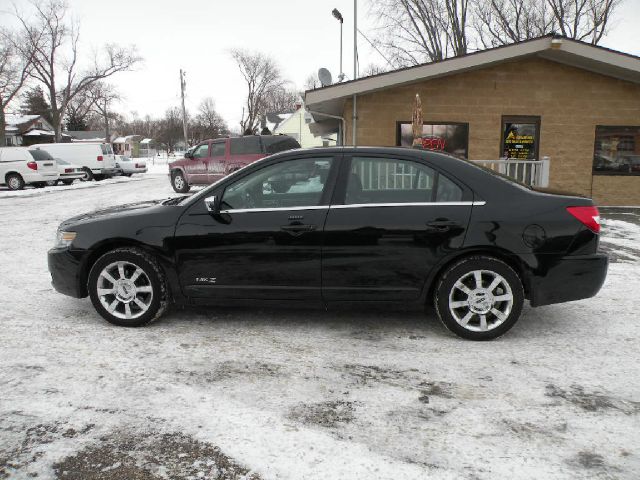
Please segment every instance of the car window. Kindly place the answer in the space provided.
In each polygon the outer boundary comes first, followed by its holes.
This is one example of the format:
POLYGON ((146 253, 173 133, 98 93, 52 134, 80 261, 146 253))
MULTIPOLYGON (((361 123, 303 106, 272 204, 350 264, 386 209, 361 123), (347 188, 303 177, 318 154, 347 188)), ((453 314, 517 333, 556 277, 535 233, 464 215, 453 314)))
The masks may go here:
POLYGON ((29 150, 29 151, 32 156, 34 160, 53 160, 53 158, 49 153, 44 150, 36 149, 34 149, 29 150))
POLYGON ((435 174, 434 170, 417 162, 388 158, 379 158, 353 157, 350 174, 347 183, 345 204, 394 203, 404 203, 427 202, 432 201, 435 174))
POLYGON ((456 184, 445 176, 439 173, 436 197, 435 202, 458 202, 462 200, 463 196, 463 192, 461 188, 456 184))
POLYGON ((248 136, 244 137, 236 137, 230 139, 230 155, 256 154, 260 154, 261 152, 260 140, 258 136, 248 136))
POLYGON ((300 144, 293 138, 289 136, 285 135, 274 135, 272 136, 263 136, 261 137, 264 147, 265 153, 270 154, 277 153, 282 151, 300 148, 300 144))
POLYGON ((220 142, 216 143, 213 143, 211 147, 211 157, 218 157, 223 156, 225 155, 226 147, 226 143, 224 142, 220 142))
POLYGON ((206 144, 198 146, 194 151, 193 154, 193 158, 207 158, 208 156, 209 145, 207 144, 206 144))
POLYGON ((123 156, 121 157, 121 161, 127 162, 131 161, 129 157, 123 156))
POLYGON ((55 159, 58 164, 65 165, 69 165, 70 163, 64 160, 59 158, 55 158, 55 159))
POLYGON ((247 176, 228 186, 225 191, 222 199, 223 209, 246 209, 302 207, 319 205, 332 162, 332 158, 305 158, 282 162, 266 167, 247 176))

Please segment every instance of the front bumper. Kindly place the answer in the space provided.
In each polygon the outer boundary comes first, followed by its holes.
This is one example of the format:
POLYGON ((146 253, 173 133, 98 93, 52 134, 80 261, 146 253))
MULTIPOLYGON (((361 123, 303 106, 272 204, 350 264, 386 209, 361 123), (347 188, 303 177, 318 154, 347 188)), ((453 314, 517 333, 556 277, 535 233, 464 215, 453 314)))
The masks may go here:
POLYGON ((87 296, 86 288, 82 286, 80 277, 81 267, 81 261, 68 249, 52 249, 48 251, 48 268, 52 278, 52 285, 57 292, 76 298, 83 298, 87 296))
POLYGON ((604 254, 592 254, 594 255, 560 257, 536 270, 530 277, 530 302, 532 307, 583 299, 593 297, 598 293, 606 278, 608 267, 608 257, 604 254))

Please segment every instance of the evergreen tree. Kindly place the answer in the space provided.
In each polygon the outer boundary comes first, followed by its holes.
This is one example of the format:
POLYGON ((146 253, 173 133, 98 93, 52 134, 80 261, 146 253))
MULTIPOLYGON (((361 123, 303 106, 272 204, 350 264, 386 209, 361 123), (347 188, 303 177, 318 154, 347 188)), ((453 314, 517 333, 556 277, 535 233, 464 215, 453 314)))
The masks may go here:
POLYGON ((20 113, 25 115, 32 114, 41 115, 47 122, 51 123, 52 121, 50 106, 44 96, 44 92, 40 86, 36 86, 26 91, 22 98, 22 103, 20 107, 20 113))
POLYGON ((85 131, 89 129, 87 123, 85 119, 73 114, 69 114, 67 118, 66 125, 66 129, 69 131, 85 131))

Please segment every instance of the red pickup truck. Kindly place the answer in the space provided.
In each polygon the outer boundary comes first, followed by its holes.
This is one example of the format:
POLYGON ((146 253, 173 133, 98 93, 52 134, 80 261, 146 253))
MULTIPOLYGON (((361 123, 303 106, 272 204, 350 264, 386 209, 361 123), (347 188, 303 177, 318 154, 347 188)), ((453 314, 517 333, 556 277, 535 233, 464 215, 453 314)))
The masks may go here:
POLYGON ((171 183, 174 190, 179 193, 187 193, 192 185, 207 185, 215 182, 232 172, 271 154, 300 147, 299 143, 293 138, 286 135, 254 135, 240 137, 222 138, 203 141, 185 153, 184 157, 169 164, 171 183))

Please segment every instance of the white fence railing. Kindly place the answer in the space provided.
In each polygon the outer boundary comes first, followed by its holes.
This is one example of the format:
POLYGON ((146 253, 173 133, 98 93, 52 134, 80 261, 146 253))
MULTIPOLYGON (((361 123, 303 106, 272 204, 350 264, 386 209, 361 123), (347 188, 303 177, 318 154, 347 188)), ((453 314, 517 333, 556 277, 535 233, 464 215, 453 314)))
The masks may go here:
POLYGON ((540 160, 522 160, 512 159, 490 160, 474 160, 474 162, 507 176, 527 185, 539 187, 548 187, 549 181, 550 158, 545 156, 540 160))

